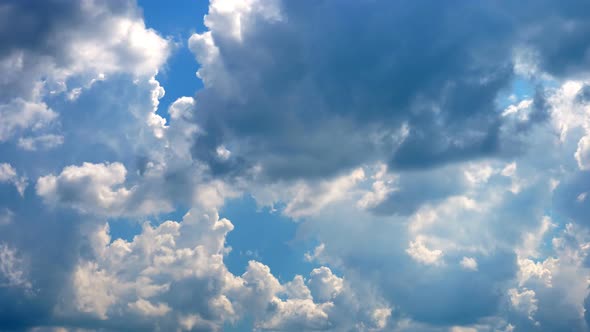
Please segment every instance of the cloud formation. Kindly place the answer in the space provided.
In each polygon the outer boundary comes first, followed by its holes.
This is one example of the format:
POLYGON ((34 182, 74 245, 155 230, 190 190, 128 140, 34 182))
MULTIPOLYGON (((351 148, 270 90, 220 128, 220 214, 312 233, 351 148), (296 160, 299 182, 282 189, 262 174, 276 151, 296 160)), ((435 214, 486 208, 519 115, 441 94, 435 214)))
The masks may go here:
POLYGON ((271 331, 590 331, 590 222, 590 109, 588 63, 590 5, 581 0, 476 3, 462 0, 452 3, 399 1, 211 0, 202 30, 178 41, 146 25, 140 1, 8 1, 0 5, 0 270, 0 330, 112 330, 219 331, 230 329, 271 331), (271 237, 263 243, 283 242, 276 228, 262 229, 256 218, 293 222, 293 233, 285 245, 292 255, 271 249, 249 261, 236 259, 231 246, 244 246, 236 226, 224 216, 234 213, 249 237, 271 237), (177 89, 171 70, 168 87, 158 81, 179 48, 194 55, 204 88, 174 101, 165 100, 165 89, 177 89), (236 200, 251 197, 259 211, 252 217, 236 200))

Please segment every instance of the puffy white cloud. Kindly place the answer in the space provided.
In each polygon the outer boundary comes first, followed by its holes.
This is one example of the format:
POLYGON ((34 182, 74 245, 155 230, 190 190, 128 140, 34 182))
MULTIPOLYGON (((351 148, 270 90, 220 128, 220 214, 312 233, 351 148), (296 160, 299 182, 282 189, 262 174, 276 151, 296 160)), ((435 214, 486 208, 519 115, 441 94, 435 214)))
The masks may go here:
POLYGON ((1 33, 2 45, 0 49, 0 67, 5 74, 0 81, 0 114, 4 120, 0 126, 0 142, 18 137, 21 146, 30 150, 33 144, 55 146, 58 141, 48 138, 57 134, 48 133, 50 124, 59 122, 61 111, 48 107, 47 102, 49 98, 61 97, 65 100, 75 100, 96 82, 112 75, 125 74, 144 80, 154 77, 170 53, 170 42, 162 37, 155 31, 146 27, 133 1, 103 2, 91 0, 78 3, 66 3, 55 1, 28 6, 18 1, 10 1, 3 6, 0 17, 5 24, 1 33), (42 131, 47 132, 36 137, 23 137, 31 132, 36 133, 42 131), (14 31, 3 31, 11 27, 14 31), (15 32, 19 38, 12 37, 15 32))
POLYGON ((148 301, 144 299, 139 299, 135 302, 127 304, 131 309, 142 315, 147 316, 163 316, 167 314, 171 310, 169 306, 163 303, 159 303, 155 305, 148 301))
POLYGON ((477 271, 478 267, 477 261, 475 258, 469 257, 463 257, 460 262, 460 264, 464 269, 473 271, 477 271))
POLYGON ((395 176, 388 173, 387 165, 381 164, 376 167, 378 167, 378 171, 370 177, 374 180, 371 186, 372 190, 364 194, 364 196, 356 203, 362 208, 373 208, 377 206, 386 200, 392 191, 396 190, 395 185, 395 176))
POLYGON ((333 274, 329 268, 325 267, 313 269, 310 274, 309 287, 313 294, 315 299, 323 302, 332 300, 335 297, 341 292, 343 291, 343 287, 344 283, 342 278, 340 278, 333 274))
POLYGON ((41 196, 50 204, 55 204, 62 203, 69 204, 84 211, 115 210, 119 210, 125 203, 131 194, 131 191, 125 188, 112 188, 115 186, 119 186, 124 183, 126 175, 126 169, 121 163, 105 164, 97 164, 85 163, 80 166, 68 166, 58 175, 48 175, 38 179, 36 187, 37 194, 41 196))
POLYGON ((589 268, 585 262, 590 252, 590 235, 587 230, 578 228, 572 224, 567 224, 565 229, 553 237, 552 243, 553 255, 540 262, 536 263, 530 260, 519 261, 519 283, 521 287, 521 291, 514 289, 510 291, 509 295, 513 306, 524 314, 528 316, 534 325, 540 325, 543 330, 555 330, 571 328, 583 331, 588 328, 584 321, 585 301, 589 293, 588 284, 588 278, 589 268))
POLYGON ((61 295, 74 297, 73 306, 64 303, 58 311, 71 318, 77 312, 91 315, 101 320, 108 320, 120 328, 130 328, 134 326, 156 326, 189 330, 195 329, 220 330, 224 323, 233 323, 245 315, 254 315, 256 328, 289 331, 326 329, 340 330, 355 323, 378 329, 385 329, 391 310, 386 306, 357 302, 355 292, 343 278, 337 277, 327 266, 313 269, 307 282, 301 275, 282 285, 265 264, 251 260, 242 276, 237 276, 228 271, 223 259, 230 249, 225 242, 227 233, 234 228, 228 219, 220 219, 215 211, 204 212, 195 208, 185 215, 182 222, 167 221, 155 227, 147 223, 143 227, 142 232, 131 241, 111 238, 108 225, 100 227, 88 235, 93 254, 91 259, 81 259, 74 270, 72 289, 61 295), (135 323, 124 318, 131 313, 139 320, 135 323), (366 311, 362 322, 352 318, 360 313, 366 311))
POLYGON ((418 240, 410 242, 409 247, 406 251, 410 256, 418 262, 429 265, 435 265, 442 264, 443 251, 436 249, 432 250, 426 247, 422 241, 418 239, 418 240))
POLYGON ((538 308, 537 305, 537 300, 535 297, 535 293, 533 290, 523 289, 521 293, 516 289, 513 288, 508 291, 510 298, 511 303, 514 308, 518 311, 526 315, 530 320, 534 320, 534 315, 538 308))
POLYGON ((553 272, 555 269, 558 262, 556 258, 549 257, 543 261, 537 262, 527 258, 522 258, 518 260, 519 267, 518 280, 521 286, 530 280, 534 280, 542 282, 546 287, 552 287, 553 272))
POLYGON ((76 290, 75 304, 78 310, 82 312, 94 314, 99 318, 104 320, 108 318, 106 313, 108 309, 116 300, 116 295, 122 287, 117 281, 116 276, 110 275, 105 271, 99 269, 96 263, 87 262, 89 263, 79 265, 74 272, 73 281, 73 285, 76 290))
POLYGON ((107 215, 148 214, 171 209, 166 202, 160 202, 149 198, 137 201, 136 197, 140 194, 137 187, 128 188, 124 187, 127 171, 124 165, 120 163, 102 164, 84 163, 80 166, 69 166, 63 169, 59 175, 48 175, 39 178, 36 185, 36 192, 50 205, 63 205, 75 208, 85 212, 107 215))

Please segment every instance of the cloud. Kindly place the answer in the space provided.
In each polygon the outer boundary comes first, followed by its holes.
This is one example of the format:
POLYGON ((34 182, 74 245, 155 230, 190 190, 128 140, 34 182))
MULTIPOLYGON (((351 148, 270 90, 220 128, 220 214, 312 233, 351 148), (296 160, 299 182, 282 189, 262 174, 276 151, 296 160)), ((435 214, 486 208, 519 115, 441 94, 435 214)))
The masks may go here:
POLYGON ((143 78, 153 77, 166 60, 170 52, 170 43, 151 29, 147 29, 134 1, 107 2, 89 1, 74 3, 57 1, 29 4, 11 0, 3 5, 0 11, 0 19, 4 22, 0 30, 0 67, 5 74, 0 82, 0 114, 5 119, 0 127, 0 142, 17 138, 25 139, 24 147, 29 146, 24 135, 34 133, 41 140, 47 141, 47 135, 55 135, 47 125, 60 122, 60 112, 47 105, 48 99, 68 95, 77 97, 96 82, 108 76, 124 73, 143 78))
POLYGON ((64 138, 63 136, 51 134, 46 134, 48 135, 43 135, 35 137, 26 137, 18 139, 18 146, 23 149, 29 151, 33 151, 41 149, 51 149, 63 144, 64 138))
POLYGON ((343 291, 343 279, 338 277, 334 275, 330 269, 326 267, 323 267, 312 270, 310 274, 311 278, 309 282, 309 286, 316 299, 323 302, 331 300, 343 291))
POLYGON ((522 292, 518 292, 518 290, 513 288, 509 290, 509 294, 511 303, 514 308, 525 315, 531 320, 534 321, 534 313, 538 310, 537 304, 537 300, 535 297, 535 292, 531 290, 524 289, 522 292))
POLYGON ((25 129, 40 129, 47 125, 57 117, 57 113, 48 108, 45 103, 28 102, 22 99, 13 99, 10 103, 4 104, 0 104, 0 115, 3 119, 2 124, 0 127, 0 141, 4 141, 7 140, 17 133, 25 129))
POLYGON ((513 4, 505 2, 479 6, 464 1, 447 7, 433 2, 426 6, 377 1, 368 3, 302 2, 296 5, 283 1, 260 2, 250 1, 242 5, 226 0, 213 0, 205 20, 208 31, 191 36, 189 46, 202 66, 198 72, 206 87, 197 94, 199 116, 197 120, 206 132, 195 143, 193 154, 209 163, 215 173, 219 167, 211 158, 219 145, 232 146, 232 153, 246 160, 235 167, 259 166, 270 179, 333 175, 366 162, 381 160, 398 169, 417 169, 486 156, 497 156, 519 144, 517 133, 547 119, 542 93, 523 101, 516 108, 505 110, 497 105, 525 65, 534 67, 533 76, 567 77, 580 76, 571 68, 582 69, 584 63, 583 50, 589 45, 580 38, 588 28, 583 14, 586 6, 579 1, 572 0, 567 6, 557 6, 548 2, 513 4), (565 49, 548 45, 546 34, 563 43, 565 49), (517 112, 521 118, 511 126, 506 115, 517 112), (551 20, 542 20, 552 12, 551 20), (517 54, 532 54, 524 58, 517 54))
POLYGON ((464 269, 473 271, 477 271, 478 268, 477 261, 476 259, 469 257, 463 257, 461 261, 460 260, 460 264, 464 269))
POLYGON ((8 245, 2 243, 0 246, 0 272, 2 283, 0 283, 0 287, 14 287, 23 288, 29 291, 31 291, 32 286, 26 275, 24 263, 23 259, 21 258, 16 250, 7 246, 8 245))
POLYGON ((431 250, 425 246, 422 242, 418 241, 410 242, 409 248, 406 251, 413 259, 421 263, 429 265, 434 265, 441 264, 441 260, 443 255, 442 251, 437 249, 431 250))
POLYGON ((18 190, 0 192, 0 312, 2 329, 214 330, 251 321, 255 330, 434 331, 588 330, 588 182, 588 107, 587 56, 588 5, 579 0, 555 2, 442 3, 303 1, 211 0, 203 32, 193 34, 187 44, 199 63, 204 89, 171 103, 166 120, 158 109, 165 92, 157 78, 171 52, 171 41, 146 25, 135 1, 97 1, 67 2, 50 0, 44 3, 7 2, 0 6, 0 155, 0 183, 18 190), (229 199, 252 194, 262 211, 266 207, 298 222, 295 242, 317 247, 301 259, 320 264, 287 280, 264 262, 250 261, 241 275, 231 272, 225 263, 233 243, 226 243, 233 224, 217 214, 229 199), (109 227, 122 219, 149 219, 133 237, 119 238, 109 227), (181 221, 161 221, 164 213, 175 213, 194 207, 181 221), (27 178, 36 179, 36 195, 26 195, 27 178))
POLYGON ((68 166, 58 175, 48 175, 39 178, 36 185, 36 191, 39 196, 43 197, 46 203, 53 205, 63 205, 72 207, 85 212, 107 215, 120 215, 130 213, 147 214, 168 209, 167 204, 154 201, 139 202, 139 206, 132 206, 138 188, 127 188, 123 186, 127 172, 125 166, 119 163, 103 164, 84 163, 80 166, 68 166))
POLYGON ((345 279, 337 276, 327 267, 320 267, 312 271, 307 281, 301 276, 296 276, 292 281, 282 284, 271 272, 268 266, 251 260, 242 276, 233 275, 222 261, 232 248, 226 247, 226 236, 234 227, 228 219, 220 219, 216 212, 193 209, 186 214, 181 222, 167 221, 155 227, 145 222, 141 232, 130 241, 111 238, 108 225, 99 227, 88 234, 88 243, 92 248, 92 256, 79 260, 72 272, 73 284, 60 295, 73 300, 60 303, 55 319, 67 325, 81 318, 92 322, 93 326, 110 326, 116 329, 143 328, 159 328, 192 330, 196 328, 211 331, 221 330, 224 323, 233 323, 246 315, 253 315, 256 328, 267 330, 295 331, 304 330, 338 330, 358 321, 350 316, 361 316, 366 327, 385 328, 391 310, 371 298, 358 302, 356 291, 349 286, 345 279), (136 319, 128 320, 129 314, 136 319))
POLYGON ((0 163, 0 183, 5 182, 13 184, 22 197, 26 188, 28 184, 28 179, 24 176, 19 177, 15 169, 10 164, 6 163, 0 163))

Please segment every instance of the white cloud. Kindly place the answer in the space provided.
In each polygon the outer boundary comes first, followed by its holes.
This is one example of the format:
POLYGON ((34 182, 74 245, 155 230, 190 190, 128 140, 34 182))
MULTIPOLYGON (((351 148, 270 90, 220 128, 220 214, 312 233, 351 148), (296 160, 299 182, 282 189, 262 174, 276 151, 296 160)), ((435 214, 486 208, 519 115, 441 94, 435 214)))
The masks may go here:
POLYGON ((538 302, 535 296, 535 291, 524 288, 520 293, 517 289, 511 288, 508 292, 510 298, 511 304, 515 310, 527 316, 530 320, 534 321, 534 315, 538 309, 537 302, 538 302))
POLYGON ((172 311, 170 307, 164 303, 153 304, 145 299, 139 299, 135 302, 128 304, 129 308, 133 310, 142 315, 149 316, 163 316, 172 311))
POLYGON ((371 186, 371 190, 364 194, 363 197, 356 203, 362 208, 371 208, 375 207, 384 201, 391 192, 395 190, 395 185, 394 183, 396 178, 393 174, 388 174, 388 170, 387 165, 383 164, 378 164, 376 173, 370 177, 374 180, 371 186))
POLYGON ((323 302, 330 301, 344 290, 344 280, 334 275, 328 267, 321 267, 313 270, 310 274, 310 278, 308 285, 313 295, 314 299, 323 302))
POLYGON ((299 218, 312 215, 316 213, 328 205, 339 200, 346 198, 357 183, 365 179, 365 174, 363 169, 359 168, 346 175, 338 177, 334 179, 320 182, 320 183, 311 185, 306 182, 301 182, 291 187, 291 192, 287 205, 284 210, 285 215, 295 218, 299 218))
POLYGON ((461 261, 460 260, 460 264, 464 269, 472 271, 477 271, 478 269, 477 259, 470 257, 463 257, 461 261))
POLYGON ((50 134, 45 135, 30 137, 25 137, 19 138, 18 142, 18 146, 23 149, 28 151, 45 150, 51 149, 63 144, 64 140, 64 137, 60 135, 50 134))
POLYGON ((59 175, 47 175, 39 178, 36 185, 36 193, 42 197, 47 204, 54 205, 63 205, 75 208, 85 212, 107 215, 148 214, 169 209, 169 204, 148 198, 136 200, 140 194, 137 187, 125 188, 125 183, 127 171, 124 165, 120 163, 102 164, 84 163, 80 166, 66 166, 59 175))
POLYGON ((126 171, 125 166, 119 163, 105 164, 99 164, 85 163, 80 166, 68 166, 58 175, 49 175, 38 178, 36 188, 37 194, 43 197, 48 203, 53 204, 62 203, 71 204, 75 207, 88 211, 107 210, 120 210, 131 195, 131 190, 120 186, 125 183, 126 171))
POLYGON ((32 285, 27 276, 25 269, 24 260, 20 256, 16 249, 14 249, 3 243, 0 243, 0 287, 15 287, 22 288, 30 292, 32 289, 32 285))
POLYGON ((26 188, 28 184, 28 179, 24 176, 19 177, 15 169, 10 164, 6 163, 0 163, 0 183, 5 182, 12 183, 16 188, 20 195, 23 196, 26 188))
POLYGON ((516 249, 516 251, 520 257, 525 258, 536 258, 540 256, 539 249, 542 244, 543 239, 546 234, 555 226, 552 222, 551 218, 547 216, 544 216, 539 224, 538 228, 530 231, 523 234, 522 238, 522 242, 519 248, 516 249))
POLYGON ((442 264, 443 252, 438 249, 429 249, 419 238, 415 241, 411 241, 408 248, 406 251, 408 255, 418 262, 428 265, 438 265, 442 264))
POLYGON ((2 104, 0 99, 0 116, 3 120, 0 124, 0 142, 8 140, 13 136, 27 129, 38 130, 48 125, 58 117, 57 113, 52 110, 43 102, 30 102, 19 98, 13 100, 6 104, 2 104))
POLYGON ((107 311, 111 305, 115 303, 117 299, 117 294, 124 287, 117 280, 115 275, 111 275, 106 271, 100 269, 96 263, 88 262, 77 266, 73 276, 73 286, 75 289, 75 305, 80 312, 95 314, 100 319, 105 320, 108 318, 107 311))
POLYGON ((134 322, 124 319, 129 314, 137 315, 140 324, 157 324, 162 328, 191 330, 197 327, 213 331, 221 329, 224 323, 232 323, 248 314, 254 316, 256 328, 289 331, 344 328, 362 314, 365 326, 379 329, 386 328, 391 311, 387 306, 374 304, 374 299, 357 303, 355 292, 344 279, 333 274, 329 268, 321 267, 311 271, 308 282, 301 276, 296 276, 292 281, 282 284, 271 272, 269 267, 259 262, 250 261, 244 274, 237 276, 228 271, 223 260, 230 250, 225 243, 227 233, 234 228, 229 220, 219 218, 215 211, 204 212, 194 209, 185 215, 182 222, 167 221, 156 227, 144 223, 142 232, 131 241, 121 239, 111 240, 108 226, 100 227, 89 235, 94 258, 87 260, 81 259, 73 273, 73 283, 71 293, 74 297, 73 308, 65 304, 58 311, 66 313, 72 310, 115 322, 122 328, 132 328, 134 322))
POLYGON ((0 141, 6 141, 15 137, 21 139, 19 145, 30 150, 40 144, 50 147, 57 145, 56 134, 50 132, 50 124, 59 123, 60 113, 47 106, 48 99, 62 98, 68 101, 75 101, 95 83, 112 75, 127 74, 137 79, 146 81, 155 76, 168 57, 171 49, 170 42, 162 37, 155 31, 146 27, 135 4, 129 1, 121 1, 116 4, 90 0, 79 3, 55 4, 51 2, 44 4, 57 10, 34 10, 16 2, 4 7, 3 20, 19 29, 31 21, 44 21, 43 29, 35 25, 23 29, 19 38, 36 40, 33 45, 24 48, 11 38, 4 46, 0 59, 0 67, 4 73, 0 86, 4 91, 0 95, 0 115, 4 119, 0 125, 0 141), (26 133, 44 130, 36 142, 26 133))
POLYGON ((519 285, 521 286, 531 279, 541 281, 546 287, 552 287, 553 272, 556 268, 558 261, 557 259, 550 257, 545 260, 540 262, 536 262, 530 259, 518 259, 519 270, 518 275, 519 285))

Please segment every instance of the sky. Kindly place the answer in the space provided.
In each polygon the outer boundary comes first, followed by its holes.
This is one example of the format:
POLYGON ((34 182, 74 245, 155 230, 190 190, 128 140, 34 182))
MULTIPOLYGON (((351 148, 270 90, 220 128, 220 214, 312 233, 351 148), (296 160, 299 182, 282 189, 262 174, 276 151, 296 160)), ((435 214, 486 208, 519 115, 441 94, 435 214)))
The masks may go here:
POLYGON ((590 331, 590 39, 590 3, 584 0, 536 1, 282 0, 2 0, 0 8, 0 331, 267 331, 518 332, 590 331))

